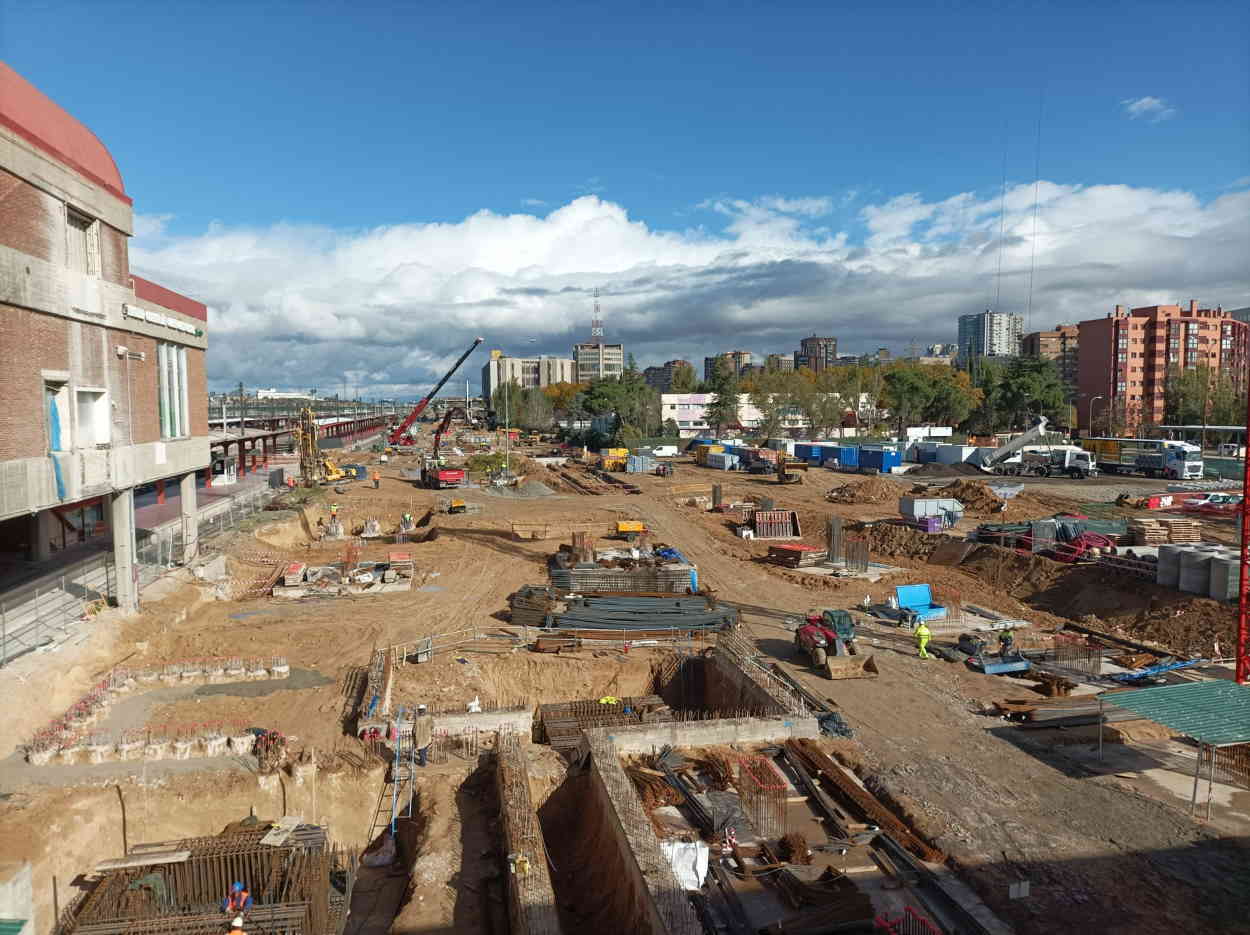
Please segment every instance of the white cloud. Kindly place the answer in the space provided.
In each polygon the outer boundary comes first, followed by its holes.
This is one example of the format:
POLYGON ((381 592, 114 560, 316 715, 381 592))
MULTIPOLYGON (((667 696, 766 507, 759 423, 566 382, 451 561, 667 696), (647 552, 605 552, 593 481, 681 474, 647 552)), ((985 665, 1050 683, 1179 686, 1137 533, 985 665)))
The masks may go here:
POLYGON ((1164 99, 1151 96, 1146 96, 1138 98, 1121 100, 1121 104, 1126 115, 1131 119, 1145 119, 1152 123, 1164 121, 1176 116, 1178 111, 1164 99))
POLYGON ((135 213, 133 221, 135 237, 153 239, 164 236, 168 222, 175 217, 171 213, 147 215, 135 213))
MULTIPOLYGON (((599 286, 608 338, 623 341, 642 366, 680 356, 695 359, 731 347, 766 352, 792 350, 801 336, 815 332, 836 334, 847 352, 954 340, 956 315, 983 308, 994 291, 999 249, 999 192, 927 199, 912 192, 861 208, 868 235, 858 244, 844 232, 806 225, 819 207, 800 199, 720 199, 702 205, 723 219, 723 229, 657 230, 629 216, 624 206, 592 196, 579 197, 544 214, 477 212, 456 223, 410 223, 351 232, 287 224, 239 229, 215 224, 197 236, 152 236, 153 225, 131 245, 135 271, 205 301, 210 305, 210 378, 215 385, 331 386, 349 372, 369 395, 419 395, 477 334, 508 352, 568 356, 572 342, 588 335, 593 289, 599 286)), ((1033 328, 1105 315, 1116 303, 1135 305, 1194 297, 1205 305, 1241 306, 1250 294, 1250 273, 1243 261, 1250 244, 1250 191, 1233 191, 1205 204, 1191 193, 1116 185, 1082 186, 1040 182, 1033 328)), ((1001 309, 1024 312, 1032 251, 1033 183, 1007 190, 1001 309)), ((460 374, 478 382, 480 354, 460 374)))
POLYGON ((521 205, 528 207, 542 207, 547 205, 546 201, 542 199, 528 197, 521 200, 521 205))
POLYGON ((766 209, 784 214, 792 214, 811 217, 818 217, 830 213, 832 209, 832 199, 828 197, 814 197, 786 198, 779 196, 765 196, 759 200, 760 205, 766 209))

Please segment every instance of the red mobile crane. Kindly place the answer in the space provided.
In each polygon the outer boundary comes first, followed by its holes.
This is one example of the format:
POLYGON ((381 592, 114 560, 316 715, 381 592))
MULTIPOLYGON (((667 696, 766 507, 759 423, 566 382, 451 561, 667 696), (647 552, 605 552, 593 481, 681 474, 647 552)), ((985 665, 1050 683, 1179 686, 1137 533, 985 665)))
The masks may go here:
POLYGON ((462 355, 426 396, 420 400, 404 420, 388 437, 388 445, 413 444, 413 440, 409 437, 405 442, 405 437, 413 424, 423 413, 433 398, 460 367, 468 357, 483 341, 483 337, 477 337, 472 344, 462 355))
POLYGON ((439 454, 443 437, 449 429, 452 419, 457 415, 467 418, 465 411, 458 407, 451 407, 446 413, 434 432, 432 451, 422 471, 422 482, 424 486, 434 489, 441 489, 451 487, 461 487, 466 485, 467 475, 463 468, 448 468, 441 465, 439 454))

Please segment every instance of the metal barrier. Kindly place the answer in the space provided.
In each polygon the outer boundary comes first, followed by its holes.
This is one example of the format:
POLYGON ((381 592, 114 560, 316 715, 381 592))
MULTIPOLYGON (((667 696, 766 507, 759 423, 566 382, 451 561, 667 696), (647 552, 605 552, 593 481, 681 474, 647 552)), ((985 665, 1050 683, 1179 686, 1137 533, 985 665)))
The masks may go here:
MULTIPOLYGON (((115 563, 111 550, 90 555, 35 583, 0 597, 0 669, 17 656, 65 637, 70 626, 92 618, 117 596, 115 563)), ((135 574, 138 587, 146 587, 183 561, 186 539, 183 527, 158 530, 140 537, 136 551, 135 574)), ((279 491, 260 486, 242 492, 214 509, 211 515, 199 518, 198 539, 200 548, 262 509, 279 491)))

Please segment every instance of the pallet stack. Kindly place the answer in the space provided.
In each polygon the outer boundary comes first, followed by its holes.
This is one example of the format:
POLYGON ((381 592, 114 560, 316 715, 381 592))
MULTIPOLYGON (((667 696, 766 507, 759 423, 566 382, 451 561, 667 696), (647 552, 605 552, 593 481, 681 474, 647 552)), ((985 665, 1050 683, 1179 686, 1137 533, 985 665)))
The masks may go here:
POLYGON ((1150 546, 1169 543, 1181 544, 1201 543, 1201 526, 1199 522, 1188 518, 1136 518, 1129 521, 1129 529, 1135 545, 1150 546))

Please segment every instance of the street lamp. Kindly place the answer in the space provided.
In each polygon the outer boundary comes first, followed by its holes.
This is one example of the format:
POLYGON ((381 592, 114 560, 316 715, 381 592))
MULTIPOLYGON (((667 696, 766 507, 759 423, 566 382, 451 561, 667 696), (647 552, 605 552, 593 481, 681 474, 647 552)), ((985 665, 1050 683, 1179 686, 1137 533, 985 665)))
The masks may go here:
POLYGON ((1095 434, 1093 419, 1093 410, 1095 401, 1101 399, 1106 399, 1106 397, 1101 395, 1097 395, 1092 397, 1089 404, 1089 430, 1091 434, 1095 434))

